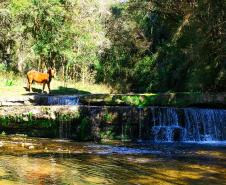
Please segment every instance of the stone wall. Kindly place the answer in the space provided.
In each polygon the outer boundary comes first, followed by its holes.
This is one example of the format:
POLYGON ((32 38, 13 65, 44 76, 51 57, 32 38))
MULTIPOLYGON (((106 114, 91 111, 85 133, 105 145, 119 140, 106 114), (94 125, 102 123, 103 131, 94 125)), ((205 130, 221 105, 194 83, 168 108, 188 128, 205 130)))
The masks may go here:
POLYGON ((46 137, 67 137, 82 140, 118 139, 122 139, 126 140, 139 138, 139 134, 138 129, 143 129, 142 132, 144 138, 149 136, 148 132, 149 128, 139 128, 139 124, 150 126, 149 121, 149 108, 141 110, 138 108, 130 106, 10 106, 8 107, 0 107, 0 133, 4 132, 9 133, 21 133, 35 136, 35 132, 38 136, 42 135, 46 137), (47 130, 54 133, 45 136, 47 130), (40 134, 37 134, 37 130, 39 130, 40 134))
POLYGON ((162 106, 185 107, 190 107, 192 106, 205 107, 226 108, 226 93, 157 93, 155 94, 105 94, 89 95, 81 96, 80 101, 82 104, 91 105, 129 105, 145 107, 150 106, 162 106))
POLYGON ((50 98, 59 99, 59 105, 63 102, 60 100, 66 97, 73 98, 79 98, 79 105, 103 106, 107 105, 108 106, 124 106, 128 105, 144 107, 151 106, 162 106, 185 107, 189 107, 193 106, 200 107, 205 107, 226 108, 226 93, 160 93, 158 94, 102 94, 80 95, 76 95, 70 96, 60 95, 56 96, 48 95, 42 95, 38 94, 26 96, 6 98, 0 98, 0 107, 5 106, 13 106, 36 105, 48 105, 49 100, 50 98))
MULTIPOLYGON (((91 106, 81 105, 79 106, 18 106, 0 107, 0 133, 5 133, 9 134, 14 133, 26 134, 31 136, 52 137, 68 138, 85 141, 86 140, 93 140, 98 141, 103 139, 108 140, 123 140, 127 141, 134 140, 153 140, 155 136, 152 133, 154 125, 161 137, 167 129, 172 129, 173 132, 181 132, 186 128, 188 132, 190 130, 192 135, 195 135, 194 131, 198 133, 200 138, 213 136, 213 139, 226 140, 226 110, 216 109, 179 108, 161 107, 144 107, 146 108, 131 106, 91 106), (186 120, 187 125, 186 127, 185 120, 186 120)), ((182 133, 172 136, 179 141, 182 133)))

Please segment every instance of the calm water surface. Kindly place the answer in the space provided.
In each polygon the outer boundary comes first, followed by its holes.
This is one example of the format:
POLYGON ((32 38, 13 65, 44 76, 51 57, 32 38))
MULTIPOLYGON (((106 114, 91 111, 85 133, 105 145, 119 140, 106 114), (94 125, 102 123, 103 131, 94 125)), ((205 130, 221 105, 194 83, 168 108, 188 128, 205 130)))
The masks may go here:
POLYGON ((179 144, 129 144, 125 145, 121 143, 107 144, 80 143, 64 140, 58 140, 35 138, 31 138, 20 136, 0 136, 0 185, 16 185, 21 184, 25 185, 32 184, 42 185, 46 184, 55 185, 78 185, 113 184, 117 185, 136 184, 203 184, 217 184, 221 185, 226 184, 226 150, 225 145, 221 145, 179 144))

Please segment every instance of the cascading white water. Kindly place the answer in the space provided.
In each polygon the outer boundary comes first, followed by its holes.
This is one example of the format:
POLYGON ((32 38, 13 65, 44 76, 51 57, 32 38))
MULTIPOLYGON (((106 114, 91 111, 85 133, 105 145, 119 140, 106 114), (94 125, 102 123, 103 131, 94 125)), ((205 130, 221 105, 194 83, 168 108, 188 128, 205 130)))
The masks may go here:
POLYGON ((47 101, 47 105, 78 105, 79 103, 79 97, 77 96, 48 96, 47 101))
POLYGON ((59 124, 59 138, 64 139, 70 138, 71 136, 71 123, 72 125, 71 121, 60 121, 59 124))
POLYGON ((152 107, 151 111, 152 115, 152 120, 154 124, 154 125, 152 128, 152 132, 154 136, 154 141, 159 142, 163 141, 166 142, 171 142, 175 140, 181 140, 182 135, 181 132, 183 132, 183 128, 179 126, 178 117, 178 115, 175 108, 168 108, 152 107))
POLYGON ((163 107, 165 108, 156 107, 152 107, 152 118, 155 125, 153 126, 178 126, 179 122, 178 124, 178 115, 175 108, 171 108, 163 107))
POLYGON ((226 110, 214 109, 187 108, 182 109, 170 108, 152 107, 151 114, 153 126, 151 131, 154 139, 154 141, 161 142, 169 142, 178 141, 193 142, 208 141, 206 142, 217 141, 226 141, 226 110), (180 119, 182 123, 179 122, 179 117, 180 119))
POLYGON ((184 109, 185 117, 185 125, 186 133, 185 137, 186 141, 221 141, 226 140, 226 110, 211 109, 207 109, 187 108, 189 109, 184 109))
MULTIPOLYGON (((79 105, 79 96, 67 96, 64 95, 60 96, 47 96, 45 103, 45 104, 50 105, 66 105, 70 106, 79 105)), ((69 121, 59 121, 59 138, 65 139, 66 138, 70 138, 71 136, 71 122, 69 121)))
POLYGON ((139 120, 138 118, 139 126, 139 130, 138 133, 139 131, 138 136, 138 140, 139 142, 142 141, 142 122, 144 118, 142 108, 139 107, 138 109, 139 115, 139 120))

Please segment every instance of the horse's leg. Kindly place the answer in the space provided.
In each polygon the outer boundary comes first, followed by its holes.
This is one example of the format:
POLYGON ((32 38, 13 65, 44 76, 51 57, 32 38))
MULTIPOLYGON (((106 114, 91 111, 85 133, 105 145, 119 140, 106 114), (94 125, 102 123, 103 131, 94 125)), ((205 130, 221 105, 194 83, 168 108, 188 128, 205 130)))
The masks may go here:
POLYGON ((31 85, 31 83, 29 83, 29 92, 32 92, 31 85))
POLYGON ((46 83, 44 81, 43 86, 42 94, 43 92, 44 94, 44 91, 46 83))
POLYGON ((49 92, 50 95, 50 90, 51 92, 50 87, 50 82, 48 83, 47 84, 49 92))
POLYGON ((32 92, 32 88, 31 87, 32 81, 28 80, 28 86, 29 92, 32 92))
POLYGON ((30 93, 31 91, 31 85, 32 81, 31 83, 27 74, 27 88, 29 91, 30 93))

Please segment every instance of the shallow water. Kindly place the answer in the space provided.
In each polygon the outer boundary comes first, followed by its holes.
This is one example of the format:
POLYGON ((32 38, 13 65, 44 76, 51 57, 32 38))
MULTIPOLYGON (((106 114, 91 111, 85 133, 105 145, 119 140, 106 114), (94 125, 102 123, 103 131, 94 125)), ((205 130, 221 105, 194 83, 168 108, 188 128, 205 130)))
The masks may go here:
POLYGON ((4 185, 31 184, 43 185, 46 184, 57 185, 76 184, 93 184, 156 184, 226 184, 226 149, 225 145, 196 144, 192 143, 184 144, 176 143, 155 143, 151 144, 147 143, 131 144, 116 143, 112 144, 79 143, 66 140, 58 140, 35 138, 30 138, 22 136, 2 136, 0 139, 0 184, 4 185))

